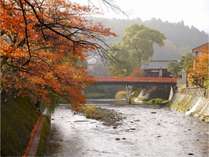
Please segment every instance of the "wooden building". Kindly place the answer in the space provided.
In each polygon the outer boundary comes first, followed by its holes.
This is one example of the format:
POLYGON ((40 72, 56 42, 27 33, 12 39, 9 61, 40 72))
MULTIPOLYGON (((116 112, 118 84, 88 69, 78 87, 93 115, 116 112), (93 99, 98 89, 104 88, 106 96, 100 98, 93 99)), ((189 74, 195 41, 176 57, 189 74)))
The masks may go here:
POLYGON ((192 53, 194 57, 193 59, 193 63, 191 71, 189 73, 187 78, 188 84, 191 87, 199 87, 203 88, 207 87, 208 89, 209 85, 209 44, 208 42, 192 49, 192 53))
POLYGON ((171 73, 167 71, 169 70, 167 68, 169 63, 174 62, 174 60, 151 60, 151 62, 146 64, 143 64, 141 68, 142 72, 143 72, 143 76, 148 77, 172 77, 171 73))
POLYGON ((196 68, 196 63, 197 65, 196 61, 195 57, 196 58, 202 54, 208 54, 209 56, 209 43, 207 43, 209 42, 205 43, 199 46, 192 49, 192 53, 194 57, 193 64, 193 70, 199 70, 197 69, 196 68))

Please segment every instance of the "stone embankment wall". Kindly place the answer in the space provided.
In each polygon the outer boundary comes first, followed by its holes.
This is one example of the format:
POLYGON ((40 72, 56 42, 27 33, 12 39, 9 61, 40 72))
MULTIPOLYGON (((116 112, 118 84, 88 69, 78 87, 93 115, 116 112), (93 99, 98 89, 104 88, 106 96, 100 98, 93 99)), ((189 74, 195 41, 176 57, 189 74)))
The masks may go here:
POLYGON ((193 116, 198 118, 203 121, 208 122, 209 122, 209 97, 206 95, 207 91, 206 92, 200 89, 188 89, 183 93, 176 93, 171 103, 171 109, 173 109, 180 112, 184 112, 186 116, 193 116))

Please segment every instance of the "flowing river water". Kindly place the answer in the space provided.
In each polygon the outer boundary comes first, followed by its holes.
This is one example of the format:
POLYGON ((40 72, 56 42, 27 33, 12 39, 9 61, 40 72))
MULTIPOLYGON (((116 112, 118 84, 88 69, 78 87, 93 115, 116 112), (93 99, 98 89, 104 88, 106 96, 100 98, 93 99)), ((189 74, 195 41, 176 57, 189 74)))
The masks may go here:
POLYGON ((186 157, 190 156, 199 157, 209 157, 209 128, 208 124, 195 119, 191 117, 185 117, 184 114, 172 111, 167 108, 147 108, 136 106, 130 106, 126 105, 122 106, 118 106, 109 103, 105 104, 100 104, 101 107, 109 109, 113 109, 117 112, 121 112, 124 118, 121 122, 121 124, 117 127, 103 125, 101 122, 91 119, 87 119, 81 115, 75 114, 65 105, 61 105, 56 108, 51 118, 51 133, 48 142, 48 146, 46 156, 55 157, 186 157))

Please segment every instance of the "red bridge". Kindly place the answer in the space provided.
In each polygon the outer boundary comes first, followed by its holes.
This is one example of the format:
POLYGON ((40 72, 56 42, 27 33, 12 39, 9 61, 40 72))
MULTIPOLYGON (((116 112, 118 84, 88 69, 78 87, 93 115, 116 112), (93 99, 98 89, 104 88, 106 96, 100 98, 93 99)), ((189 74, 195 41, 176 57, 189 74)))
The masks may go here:
POLYGON ((150 84, 148 83, 155 84, 176 84, 177 82, 177 78, 175 77, 129 77, 131 76, 125 77, 115 77, 107 76, 104 76, 100 77, 94 77, 96 83, 118 83, 135 84, 141 84, 139 83, 146 84, 150 84))
POLYGON ((130 95, 131 91, 131 89, 137 88, 146 90, 150 92, 150 97, 168 99, 170 96, 171 89, 175 91, 177 82, 177 78, 173 77, 134 77, 130 76, 126 77, 119 77, 103 76, 101 77, 95 77, 93 78, 95 82, 92 86, 88 87, 88 93, 94 93, 90 96, 97 98, 104 98, 107 94, 107 98, 111 98, 110 97, 114 99, 114 96, 118 91, 126 89, 127 93, 127 99, 130 95), (98 96, 93 96, 96 95, 98 96))

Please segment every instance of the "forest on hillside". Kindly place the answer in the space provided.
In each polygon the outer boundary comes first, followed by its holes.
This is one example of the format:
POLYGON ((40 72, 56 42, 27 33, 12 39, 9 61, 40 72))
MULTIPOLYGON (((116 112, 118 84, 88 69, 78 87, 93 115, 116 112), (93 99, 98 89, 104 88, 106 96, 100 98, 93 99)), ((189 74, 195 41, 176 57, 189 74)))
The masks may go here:
MULTIPOLYGON (((167 21, 163 21, 160 19, 153 18, 149 20, 145 21, 143 21, 139 18, 135 19, 117 19, 97 18, 93 18, 93 21, 99 22, 107 27, 111 28, 113 32, 114 32, 118 35, 115 37, 108 37, 104 39, 106 43, 108 43, 110 46, 116 44, 121 41, 122 38, 127 27, 134 24, 144 25, 148 27, 159 31, 165 35, 166 39, 164 42, 164 46, 160 47, 158 45, 154 45, 154 53, 152 57, 152 59, 156 60, 160 59, 161 60, 178 60, 184 55, 188 53, 191 53, 192 48, 196 47, 202 44, 207 42, 209 37, 207 33, 203 31, 198 30, 197 28, 193 26, 189 27, 190 26, 185 25, 183 21, 176 23, 172 23, 167 21)), ((94 75, 103 75, 107 74, 107 67, 97 59, 97 63, 89 65, 89 71, 94 75)))
POLYGON ((117 37, 110 37, 106 38, 106 42, 111 45, 116 43, 120 41, 123 36, 123 35, 125 28, 133 24, 142 24, 153 29, 155 29, 159 31, 164 34, 167 39, 164 46, 162 47, 155 46, 154 50, 154 54, 153 58, 156 59, 178 59, 183 55, 186 53, 191 52, 191 49, 199 45, 208 41, 208 35, 206 32, 198 30, 198 29, 193 26, 189 27, 190 26, 185 25, 183 21, 176 23, 172 23, 158 19, 152 18, 151 20, 143 21, 140 18, 128 20, 126 19, 112 19, 98 18, 93 19, 98 22, 100 22, 104 25, 111 28, 117 35, 117 37))

